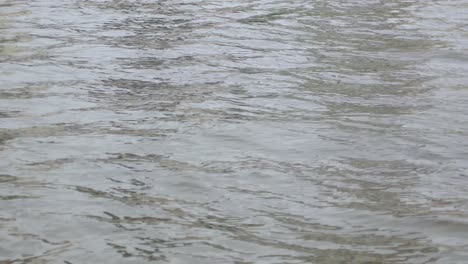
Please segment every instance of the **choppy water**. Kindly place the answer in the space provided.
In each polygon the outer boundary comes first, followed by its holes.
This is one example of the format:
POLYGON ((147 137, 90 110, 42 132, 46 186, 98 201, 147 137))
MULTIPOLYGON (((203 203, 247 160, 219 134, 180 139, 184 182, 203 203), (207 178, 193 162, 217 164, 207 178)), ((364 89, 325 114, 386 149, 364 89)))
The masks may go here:
POLYGON ((35 263, 329 263, 468 263, 468 3, 464 0, 439 1, 415 0, 284 1, 276 0, 231 1, 215 0, 113 0, 0 0, 0 264, 35 263))

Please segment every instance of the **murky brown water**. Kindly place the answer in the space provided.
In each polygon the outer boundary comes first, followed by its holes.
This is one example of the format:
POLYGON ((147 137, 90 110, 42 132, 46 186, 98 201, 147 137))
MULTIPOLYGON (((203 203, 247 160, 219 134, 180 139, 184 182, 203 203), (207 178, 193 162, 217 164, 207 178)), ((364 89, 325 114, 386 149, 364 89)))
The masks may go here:
POLYGON ((384 1, 368 0, 330 1, 114 0, 0 0, 0 263, 74 263, 344 263, 468 263, 468 5, 466 0, 437 1, 409 0, 384 1))

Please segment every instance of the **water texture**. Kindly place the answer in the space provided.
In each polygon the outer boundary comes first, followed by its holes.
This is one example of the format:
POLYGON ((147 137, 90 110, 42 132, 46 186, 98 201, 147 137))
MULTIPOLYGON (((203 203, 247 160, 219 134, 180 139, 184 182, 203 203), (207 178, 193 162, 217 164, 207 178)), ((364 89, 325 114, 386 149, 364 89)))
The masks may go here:
POLYGON ((375 0, 319 1, 257 0, 241 1, 201 0, 0 0, 0 264, 163 263, 309 263, 328 264, 415 263, 468 264, 468 3, 464 0, 437 1, 419 0, 379 1, 375 0))

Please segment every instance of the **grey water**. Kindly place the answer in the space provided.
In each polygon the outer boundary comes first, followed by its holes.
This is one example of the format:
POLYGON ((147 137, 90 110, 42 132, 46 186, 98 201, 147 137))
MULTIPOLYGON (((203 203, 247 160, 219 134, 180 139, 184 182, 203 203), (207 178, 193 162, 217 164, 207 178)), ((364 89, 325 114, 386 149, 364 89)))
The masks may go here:
POLYGON ((332 264, 411 263, 468 264, 468 2, 464 0, 437 1, 417 0, 332 0, 328 1, 253 0, 245 1, 199 0, 0 0, 0 264, 165 263, 305 263, 332 264))

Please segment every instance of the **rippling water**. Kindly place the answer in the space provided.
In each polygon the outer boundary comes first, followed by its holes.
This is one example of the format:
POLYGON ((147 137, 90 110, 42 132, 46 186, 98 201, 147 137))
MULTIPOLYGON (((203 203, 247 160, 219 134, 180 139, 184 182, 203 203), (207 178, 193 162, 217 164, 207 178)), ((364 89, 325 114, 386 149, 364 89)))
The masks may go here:
POLYGON ((236 1, 186 0, 0 0, 0 264, 35 263, 332 263, 468 263, 468 3, 464 0, 438 1, 407 0, 291 1, 267 0, 236 1))

